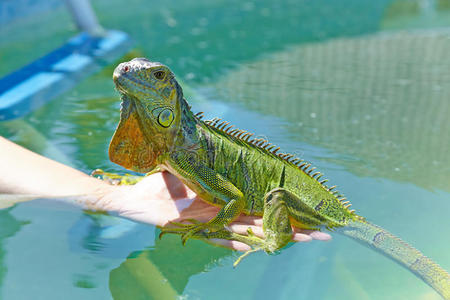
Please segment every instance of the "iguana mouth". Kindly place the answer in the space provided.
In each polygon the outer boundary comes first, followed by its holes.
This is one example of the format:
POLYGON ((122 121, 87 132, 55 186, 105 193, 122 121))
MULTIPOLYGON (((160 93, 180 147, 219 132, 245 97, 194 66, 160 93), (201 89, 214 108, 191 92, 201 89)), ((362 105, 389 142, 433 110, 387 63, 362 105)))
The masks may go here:
POLYGON ((132 76, 127 76, 127 74, 122 74, 118 76, 113 76, 113 80, 115 84, 117 90, 122 93, 129 94, 130 90, 133 91, 139 90, 140 91, 144 91, 147 93, 153 90, 153 87, 148 84, 144 81, 136 78, 132 76))

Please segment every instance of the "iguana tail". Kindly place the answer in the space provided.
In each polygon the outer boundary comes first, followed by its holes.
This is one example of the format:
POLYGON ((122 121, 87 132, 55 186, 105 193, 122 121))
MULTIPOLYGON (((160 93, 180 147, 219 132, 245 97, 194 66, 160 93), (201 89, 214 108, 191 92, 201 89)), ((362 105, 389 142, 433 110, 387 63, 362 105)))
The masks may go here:
POLYGON ((450 300, 450 275, 437 264, 425 256, 419 251, 397 237, 380 227, 363 220, 351 221, 347 226, 341 228, 337 231, 375 249, 408 269, 437 291, 444 299, 450 300))

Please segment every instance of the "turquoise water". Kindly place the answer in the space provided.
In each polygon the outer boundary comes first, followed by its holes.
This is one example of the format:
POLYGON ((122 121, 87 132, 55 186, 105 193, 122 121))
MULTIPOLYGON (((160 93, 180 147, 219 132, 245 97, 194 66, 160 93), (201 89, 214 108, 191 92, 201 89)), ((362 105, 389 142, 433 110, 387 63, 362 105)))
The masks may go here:
MULTIPOLYGON (((286 150, 314 163, 351 201, 357 212, 407 241, 450 271, 450 189, 450 120, 450 6, 447 1, 363 1, 359 0, 325 1, 201 1, 181 3, 129 0, 125 6, 119 1, 98 0, 92 2, 103 26, 127 31, 135 41, 136 49, 129 56, 144 56, 168 64, 183 82, 187 96, 195 111, 204 111, 207 117, 219 116, 239 127, 266 137, 286 150)), ((231 268, 237 253, 190 240, 184 248, 177 237, 168 236, 158 241, 156 228, 110 217, 90 215, 74 208, 40 199, 0 211, 0 299, 171 299, 394 299, 439 299, 438 295, 420 280, 388 259, 344 237, 333 235, 333 241, 293 245, 275 257, 260 253, 250 256, 236 269, 231 268)), ((107 146, 118 120, 119 101, 111 80, 113 64, 70 91, 23 119, 0 123, 0 133, 34 150, 87 172, 99 167, 114 172, 125 171, 107 160, 107 146)), ((8 63, 2 64, 0 74, 5 74, 37 54, 24 52, 22 44, 34 45, 34 41, 24 28, 36 23, 24 20, 13 24, 3 32, 1 55, 8 54, 8 63), (23 33, 20 42, 6 37, 16 32, 23 33)), ((55 20, 46 19, 46 36, 51 45, 72 34, 74 29, 61 10, 55 20)), ((37 51, 47 51, 44 44, 37 51)))

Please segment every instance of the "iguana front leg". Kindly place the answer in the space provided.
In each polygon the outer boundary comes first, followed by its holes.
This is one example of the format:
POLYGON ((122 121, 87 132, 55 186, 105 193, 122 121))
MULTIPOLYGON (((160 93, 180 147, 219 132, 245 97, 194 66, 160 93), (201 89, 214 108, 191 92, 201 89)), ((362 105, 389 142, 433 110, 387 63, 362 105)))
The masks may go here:
POLYGON ((191 237, 199 231, 212 232, 219 231, 232 222, 242 211, 245 204, 243 193, 228 180, 212 169, 199 162, 193 162, 191 158, 181 155, 177 155, 174 159, 170 167, 188 182, 196 183, 205 193, 211 196, 211 199, 218 199, 225 204, 215 217, 205 223, 196 222, 188 225, 177 223, 173 223, 179 227, 173 228, 162 228, 161 235, 168 233, 177 233, 182 234, 182 239, 183 245, 191 237))
MULTIPOLYGON (((255 249, 259 250, 263 248, 264 244, 264 240, 261 238, 253 234, 252 230, 248 227, 247 235, 241 234, 236 233, 226 228, 224 228, 214 232, 208 232, 200 231, 194 234, 192 238, 204 241, 204 242, 211 243, 214 245, 218 245, 209 240, 214 239, 220 239, 236 241, 243 243, 255 249)), ((181 234, 174 228, 163 228, 167 231, 164 233, 168 233, 181 234)))
POLYGON ((165 227, 161 228, 161 232, 160 237, 167 233, 181 234, 183 246, 189 238, 201 231, 207 234, 221 230, 225 228, 225 226, 232 222, 240 213, 239 204, 238 200, 232 199, 228 204, 221 209, 216 216, 206 223, 202 223, 195 220, 188 220, 193 222, 195 224, 184 224, 175 222, 171 222, 172 225, 176 225, 178 227, 165 227))

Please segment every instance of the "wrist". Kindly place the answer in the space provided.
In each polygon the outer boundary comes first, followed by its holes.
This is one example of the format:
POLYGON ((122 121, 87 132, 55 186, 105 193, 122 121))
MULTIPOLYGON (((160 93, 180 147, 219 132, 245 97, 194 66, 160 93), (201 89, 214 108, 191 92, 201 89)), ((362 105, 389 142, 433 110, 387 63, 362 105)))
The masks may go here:
POLYGON ((114 203, 113 199, 121 190, 119 186, 115 186, 108 183, 99 179, 92 177, 86 175, 78 179, 76 184, 78 190, 72 193, 73 197, 69 196, 75 204, 83 208, 84 209, 96 211, 110 211, 114 210, 114 203))

